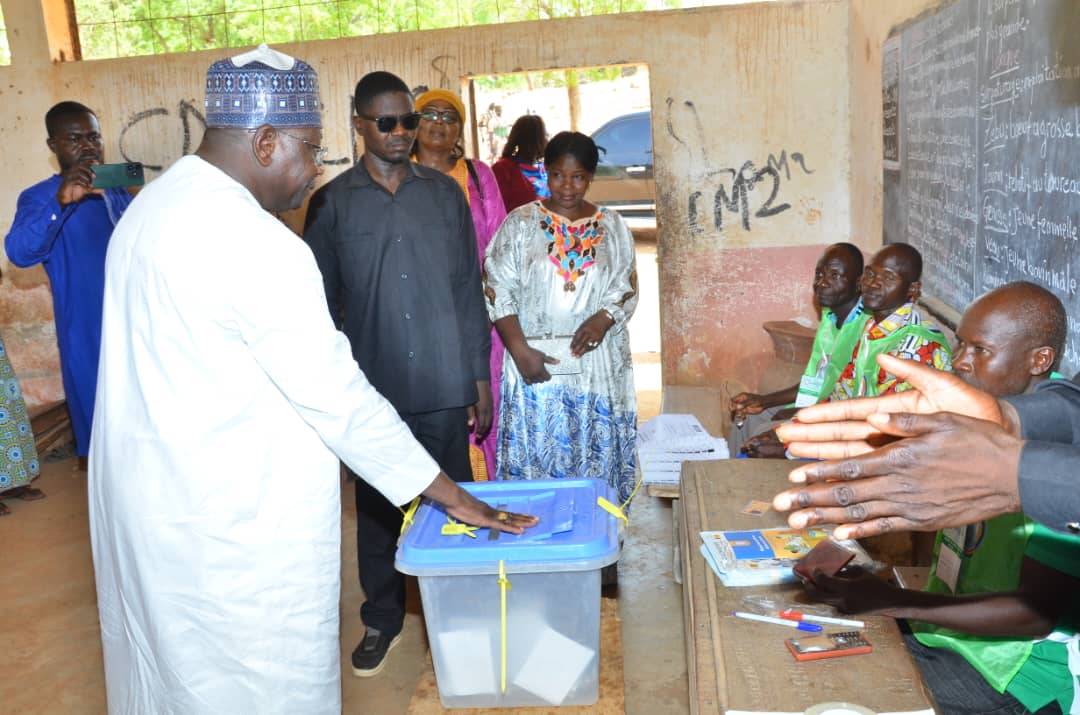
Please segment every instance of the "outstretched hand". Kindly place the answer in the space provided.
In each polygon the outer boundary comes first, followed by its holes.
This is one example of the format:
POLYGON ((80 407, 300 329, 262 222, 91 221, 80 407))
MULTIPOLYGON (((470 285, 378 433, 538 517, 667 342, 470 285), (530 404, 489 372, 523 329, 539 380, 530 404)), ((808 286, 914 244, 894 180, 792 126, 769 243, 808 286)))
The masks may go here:
POLYGON ((1019 511, 1018 470, 1023 441, 993 422, 948 413, 871 415, 867 419, 872 427, 883 434, 902 438, 880 449, 841 460, 804 465, 790 473, 789 480, 805 485, 779 493, 772 502, 777 511, 796 509, 787 520, 794 529, 825 523, 836 523, 835 538, 860 538, 893 531, 927 531, 973 523, 1002 514, 1019 511))
POLYGON ((782 425, 775 431, 792 456, 819 459, 844 459, 870 452, 888 438, 878 425, 867 420, 872 414, 905 414, 922 415, 949 412, 991 422, 1006 428, 1008 423, 997 400, 992 396, 968 385, 955 376, 909 360, 904 360, 888 355, 882 355, 878 357, 878 365, 901 380, 910 383, 914 389, 886 396, 822 403, 802 409, 796 415, 796 421, 782 425))
POLYGON ((467 498, 453 505, 445 505, 446 512, 450 516, 468 525, 491 529, 520 535, 526 529, 536 525, 539 521, 537 517, 516 513, 497 510, 462 490, 467 498))
POLYGON ((422 494, 442 505, 449 516, 468 525, 521 535, 527 529, 539 523, 538 517, 497 510, 481 501, 455 483, 445 473, 440 473, 422 494))

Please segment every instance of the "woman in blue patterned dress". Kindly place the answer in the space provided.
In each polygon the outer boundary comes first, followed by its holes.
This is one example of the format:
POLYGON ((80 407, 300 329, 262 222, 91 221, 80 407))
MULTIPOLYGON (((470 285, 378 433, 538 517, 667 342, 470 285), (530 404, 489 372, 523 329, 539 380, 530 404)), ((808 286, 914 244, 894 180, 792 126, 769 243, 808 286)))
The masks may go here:
POLYGON ((44 498, 44 493, 29 486, 30 482, 40 474, 40 467, 30 423, 20 387, 2 342, 0 342, 0 517, 11 513, 2 500, 13 498, 29 501, 44 498))
POLYGON ((506 346, 497 460, 499 479, 601 478, 616 488, 621 500, 629 497, 635 474, 636 406, 627 325, 638 300, 633 237, 618 213, 597 207, 584 199, 599 159, 596 145, 588 136, 564 131, 550 140, 544 158, 552 197, 523 205, 508 216, 488 247, 485 264, 485 289, 491 317, 506 346))

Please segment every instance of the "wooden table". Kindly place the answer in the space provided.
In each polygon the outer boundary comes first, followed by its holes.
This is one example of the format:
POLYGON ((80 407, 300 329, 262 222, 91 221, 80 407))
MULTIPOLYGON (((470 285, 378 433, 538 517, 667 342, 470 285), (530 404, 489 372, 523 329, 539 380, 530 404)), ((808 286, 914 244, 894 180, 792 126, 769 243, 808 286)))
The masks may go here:
POLYGON ((741 510, 752 499, 771 501, 772 496, 786 487, 790 463, 778 460, 729 460, 684 463, 680 485, 682 514, 680 531, 683 577, 684 618, 691 713, 803 713, 808 707, 825 702, 857 703, 878 713, 933 713, 931 701, 893 618, 867 616, 865 632, 874 649, 872 654, 799 663, 790 654, 782 642, 797 632, 777 626, 738 619, 729 614, 734 610, 750 610, 742 603, 746 595, 769 594, 793 603, 804 599, 800 585, 737 588, 724 588, 699 552, 700 531, 762 528, 786 525, 784 515, 770 511, 758 517, 741 514, 741 510))

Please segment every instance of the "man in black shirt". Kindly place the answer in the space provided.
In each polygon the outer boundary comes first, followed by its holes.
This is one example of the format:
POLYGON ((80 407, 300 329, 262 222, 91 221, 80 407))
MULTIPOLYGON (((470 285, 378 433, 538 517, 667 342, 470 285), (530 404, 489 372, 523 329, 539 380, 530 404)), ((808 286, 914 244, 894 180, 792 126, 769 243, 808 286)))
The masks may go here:
MULTIPOLYGON (((311 246, 324 279, 330 312, 351 341, 354 357, 372 385, 392 403, 415 436, 447 474, 456 481, 471 480, 468 446, 469 429, 484 435, 491 426, 489 371, 490 330, 485 309, 473 225, 465 197, 453 178, 410 162, 409 153, 419 121, 406 83, 388 72, 366 74, 356 86, 354 127, 364 142, 365 152, 358 163, 314 194, 308 210, 304 240, 311 246)), ((363 677, 377 674, 388 652, 399 640, 405 611, 404 577, 394 569, 394 554, 403 514, 362 480, 355 481, 359 576, 367 599, 360 612, 367 631, 352 656, 354 674, 363 677)))

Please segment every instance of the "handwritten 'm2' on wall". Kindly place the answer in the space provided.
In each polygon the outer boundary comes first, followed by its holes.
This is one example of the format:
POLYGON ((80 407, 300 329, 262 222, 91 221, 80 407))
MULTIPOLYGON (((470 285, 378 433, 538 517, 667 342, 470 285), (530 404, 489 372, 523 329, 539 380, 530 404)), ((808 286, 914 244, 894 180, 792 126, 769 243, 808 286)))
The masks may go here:
POLYGON ((784 200, 784 184, 793 180, 792 164, 796 165, 795 178, 815 172, 807 166, 805 157, 800 151, 789 154, 783 149, 778 157, 771 153, 760 167, 751 160, 744 161, 739 168, 729 167, 709 172, 705 178, 706 186, 692 192, 688 197, 687 220, 689 231, 695 235, 703 235, 710 227, 720 233, 725 227, 737 223, 749 232, 757 221, 775 216, 791 209, 791 204, 784 200))

